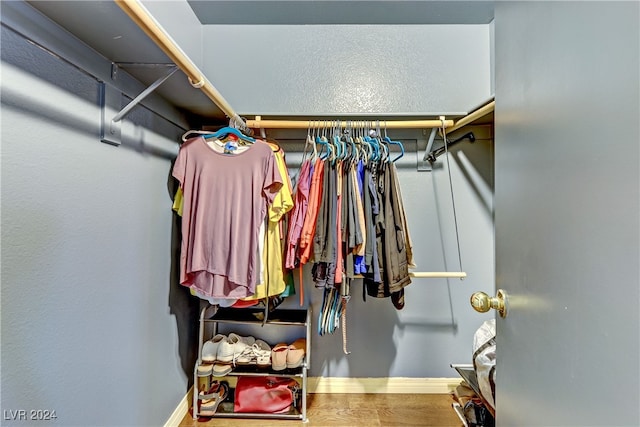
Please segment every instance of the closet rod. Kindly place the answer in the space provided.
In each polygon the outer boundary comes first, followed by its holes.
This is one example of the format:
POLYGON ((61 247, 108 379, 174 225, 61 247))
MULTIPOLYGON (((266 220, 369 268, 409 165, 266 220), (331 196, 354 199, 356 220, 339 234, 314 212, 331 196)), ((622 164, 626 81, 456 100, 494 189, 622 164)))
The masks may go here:
POLYGON ((415 278, 458 278, 463 279, 467 277, 466 272, 410 272, 409 275, 415 278))
MULTIPOLYGON (((325 125, 330 126, 334 123, 330 120, 262 120, 259 115, 253 120, 247 120, 246 123, 249 128, 258 129, 306 129, 325 125)), ((394 121, 374 120, 382 126, 391 129, 402 129, 419 128, 423 129, 430 128, 442 128, 442 120, 435 119, 433 120, 398 120, 394 121)), ((444 123, 447 132, 452 132, 494 111, 495 101, 492 101, 482 107, 470 113, 454 122, 454 120, 445 120, 444 123)), ((343 127, 347 127, 347 122, 343 121, 339 124, 343 127)))
MULTIPOLYGON (((246 123, 248 128, 258 129, 262 128, 267 129, 306 129, 325 125, 330 126, 337 122, 329 120, 263 120, 256 118, 256 120, 247 120, 246 123)), ((442 120, 398 120, 394 121, 376 120, 362 120, 365 121, 379 123, 380 127, 385 127, 389 129, 429 128, 438 128, 442 127, 442 120)), ((454 120, 444 120, 445 127, 454 126, 454 120)), ((347 121, 342 121, 340 125, 347 128, 347 121)), ((357 119, 353 121, 357 124, 357 119)))
MULTIPOLYGON (((466 272, 409 272, 409 277, 420 278, 455 278, 464 279, 468 276, 466 272)), ((354 278, 359 279, 363 278, 365 276, 359 275, 355 275, 354 278)))
POLYGON ((456 121, 454 125, 450 128, 445 129, 449 133, 450 133, 461 128, 466 125, 471 123, 476 120, 494 111, 495 105, 495 100, 490 102, 482 107, 470 113, 456 121))
POLYGON ((198 68, 173 40, 138 0, 113 0, 156 44, 187 76, 192 86, 201 89, 230 119, 238 115, 229 104, 198 68))

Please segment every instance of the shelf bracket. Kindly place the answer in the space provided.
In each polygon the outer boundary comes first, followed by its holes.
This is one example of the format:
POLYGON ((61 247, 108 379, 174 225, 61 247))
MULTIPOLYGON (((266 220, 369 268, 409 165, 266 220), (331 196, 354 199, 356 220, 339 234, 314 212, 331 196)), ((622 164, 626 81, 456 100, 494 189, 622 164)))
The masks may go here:
MULTIPOLYGON (((158 79, 136 97, 120 111, 114 114, 113 112, 119 108, 122 93, 114 87, 100 81, 100 103, 101 113, 100 136, 102 142, 118 146, 121 144, 121 120, 137 105, 146 97, 176 72, 179 68, 174 65, 167 74, 158 79)), ((115 72, 112 72, 112 77, 115 77, 115 72)))

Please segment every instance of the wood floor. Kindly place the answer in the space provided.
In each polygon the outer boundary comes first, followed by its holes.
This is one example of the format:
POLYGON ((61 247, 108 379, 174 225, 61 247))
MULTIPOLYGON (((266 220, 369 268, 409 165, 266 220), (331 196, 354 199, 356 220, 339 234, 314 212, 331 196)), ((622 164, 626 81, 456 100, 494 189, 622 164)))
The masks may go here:
POLYGON ((323 426, 360 427, 387 426, 393 427, 401 426, 461 427, 462 423, 456 415, 451 405, 453 401, 451 395, 445 394, 309 394, 307 400, 307 411, 308 423, 303 423, 298 420, 237 419, 225 418, 207 418, 203 417, 198 420, 194 420, 189 412, 178 427, 193 427, 234 426, 251 427, 323 426))

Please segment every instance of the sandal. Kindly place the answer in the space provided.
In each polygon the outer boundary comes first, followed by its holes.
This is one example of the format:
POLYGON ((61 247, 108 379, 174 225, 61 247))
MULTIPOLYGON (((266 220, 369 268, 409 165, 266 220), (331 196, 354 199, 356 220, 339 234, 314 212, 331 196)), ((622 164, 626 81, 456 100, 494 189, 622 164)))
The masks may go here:
POLYGON ((295 341, 290 345, 287 353, 286 362, 286 367, 291 369, 300 367, 303 362, 306 350, 306 338, 302 338, 295 341))
POLYGON ((207 394, 201 392, 198 397, 201 402, 200 405, 199 415, 206 416, 214 416, 220 403, 225 400, 228 394, 229 387, 227 382, 215 382, 207 394))
POLYGON ((211 387, 211 376, 213 372, 213 365, 209 364, 202 364, 197 366, 198 388, 200 391, 209 390, 211 387))
POLYGON ((271 354, 271 358, 272 370, 277 371, 283 370, 287 368, 287 355, 289 351, 289 346, 285 343, 280 343, 273 347, 271 354))
POLYGON ((229 364, 219 364, 217 363, 213 365, 212 371, 212 375, 215 377, 224 377, 228 375, 232 370, 232 366, 229 364))

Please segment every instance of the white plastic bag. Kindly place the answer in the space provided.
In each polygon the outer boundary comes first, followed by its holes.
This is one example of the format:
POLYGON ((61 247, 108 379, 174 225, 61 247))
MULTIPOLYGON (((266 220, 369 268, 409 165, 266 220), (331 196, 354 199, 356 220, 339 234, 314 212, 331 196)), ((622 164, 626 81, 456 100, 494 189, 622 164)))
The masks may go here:
POLYGON ((473 363, 482 397, 495 410, 495 378, 496 374, 495 370, 496 364, 496 324, 494 318, 483 323, 474 335, 473 350, 473 363))

